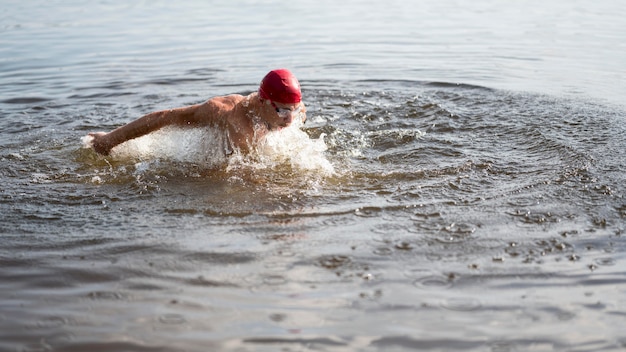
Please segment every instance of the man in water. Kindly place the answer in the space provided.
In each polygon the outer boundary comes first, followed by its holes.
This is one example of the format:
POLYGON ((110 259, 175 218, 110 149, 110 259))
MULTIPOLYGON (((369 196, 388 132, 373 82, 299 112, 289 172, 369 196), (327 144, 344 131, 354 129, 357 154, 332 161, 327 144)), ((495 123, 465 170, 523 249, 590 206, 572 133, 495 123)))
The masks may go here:
POLYGON ((108 133, 102 132, 88 133, 93 138, 91 145, 96 152, 107 156, 113 147, 127 141, 150 133, 167 126, 196 127, 211 126, 219 128, 227 134, 231 147, 244 152, 250 151, 268 132, 281 129, 291 125, 295 118, 301 117, 303 122, 306 118, 306 109, 301 100, 301 91, 299 82, 293 74, 286 69, 278 69, 269 72, 262 80, 258 91, 245 96, 239 95, 217 96, 203 103, 174 109, 153 112, 108 133))

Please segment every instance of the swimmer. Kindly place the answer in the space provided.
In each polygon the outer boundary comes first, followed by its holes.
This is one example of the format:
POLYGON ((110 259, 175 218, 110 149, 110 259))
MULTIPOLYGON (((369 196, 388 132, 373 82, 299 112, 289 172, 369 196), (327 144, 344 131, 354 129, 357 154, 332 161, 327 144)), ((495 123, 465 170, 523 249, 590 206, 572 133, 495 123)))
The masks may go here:
POLYGON ((302 102, 300 84, 294 75, 286 69, 278 69, 269 72, 262 80, 258 91, 245 96, 235 94, 231 95, 214 97, 203 103, 174 109, 152 112, 137 119, 108 133, 102 132, 88 133, 93 138, 91 145, 95 151, 103 155, 108 155, 112 148, 129 140, 137 138, 155 131, 167 126, 196 127, 212 126, 218 128, 227 134, 231 147, 247 153, 271 131, 279 130, 289 126, 297 118, 306 119, 306 108, 302 102))

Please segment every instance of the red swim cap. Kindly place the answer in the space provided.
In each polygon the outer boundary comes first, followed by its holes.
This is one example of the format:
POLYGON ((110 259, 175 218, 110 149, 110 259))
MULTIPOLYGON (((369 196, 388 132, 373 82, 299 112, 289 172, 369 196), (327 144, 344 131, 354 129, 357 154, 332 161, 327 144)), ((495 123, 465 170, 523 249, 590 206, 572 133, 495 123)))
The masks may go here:
POLYGON ((263 79, 259 88, 259 95, 261 98, 284 104, 293 104, 301 102, 301 95, 300 84, 294 75, 288 69, 277 69, 269 72, 263 79))

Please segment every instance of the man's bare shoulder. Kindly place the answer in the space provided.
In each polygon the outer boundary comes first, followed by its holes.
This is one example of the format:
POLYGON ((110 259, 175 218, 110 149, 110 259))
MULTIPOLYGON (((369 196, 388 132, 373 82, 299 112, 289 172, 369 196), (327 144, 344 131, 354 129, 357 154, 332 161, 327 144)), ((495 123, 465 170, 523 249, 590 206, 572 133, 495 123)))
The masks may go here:
POLYGON ((208 100, 203 104, 211 106, 220 110, 229 110, 235 107, 239 103, 247 97, 237 94, 231 94, 233 95, 220 96, 214 97, 208 100))
POLYGON ((214 97, 197 106, 195 117, 196 121, 200 123, 222 123, 230 119, 238 104, 243 101, 246 97, 241 95, 233 94, 234 95, 218 96, 214 97))

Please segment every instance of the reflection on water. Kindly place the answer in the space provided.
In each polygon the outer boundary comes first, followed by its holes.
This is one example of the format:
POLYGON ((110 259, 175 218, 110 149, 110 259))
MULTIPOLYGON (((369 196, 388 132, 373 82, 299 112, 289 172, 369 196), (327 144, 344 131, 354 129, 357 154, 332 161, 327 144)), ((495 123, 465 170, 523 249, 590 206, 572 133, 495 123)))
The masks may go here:
MULTIPOLYGON (((265 25, 238 14, 240 9, 227 4, 215 5, 220 22, 193 22, 209 12, 169 6, 120 5, 113 2, 90 8, 68 5, 68 22, 51 12, 45 21, 44 11, 58 8, 53 4, 32 9, 43 21, 32 22, 17 3, 3 28, 12 58, 0 62, 1 78, 0 196, 0 351, 140 350, 144 351, 275 350, 373 351, 378 350, 618 350, 626 346, 621 326, 625 303, 624 183, 622 150, 626 147, 623 109, 597 102, 496 89, 495 74, 532 72, 478 63, 490 54, 481 45, 443 50, 442 45, 466 38, 454 24, 480 18, 480 2, 445 18, 452 3, 423 4, 425 14, 438 14, 439 31, 427 18, 419 28, 402 22, 387 29, 373 20, 367 41, 349 45, 343 40, 361 32, 332 33, 373 18, 367 7, 333 4, 335 17, 295 26, 292 47, 265 25), (113 156, 105 158, 82 146, 81 138, 91 131, 109 130, 153 110, 197 103, 214 94, 250 93, 267 65, 282 66, 298 63, 309 118, 306 124, 275 133, 253 157, 223 154, 221 137, 210 130, 165 130, 121 146, 113 156), (148 19, 163 19, 162 9, 187 13, 192 20, 162 29, 151 26, 148 19), (465 82, 439 72, 454 65, 458 51, 466 54, 465 82), (213 36, 202 48, 188 44, 208 28, 223 33, 230 28, 228 44, 213 36), (17 43, 28 38, 23 44, 62 39, 64 44, 37 55, 17 43), (297 41, 304 29, 325 33, 318 42, 297 41), (393 42, 386 41, 406 28, 422 35, 393 42), (432 52, 418 76, 413 61, 425 52, 432 52), (427 49, 415 44, 429 41, 423 28, 442 38, 427 49), (293 50, 293 63, 278 59, 276 51, 259 49, 293 50), (114 52, 125 29, 132 29, 122 52, 114 52), (241 28, 265 28, 268 38, 241 28), (97 9, 103 15, 77 21, 97 9), (353 15, 359 19, 332 24, 353 15), (388 59, 389 71, 379 68, 388 59)), ((519 18, 525 28, 536 26, 536 41, 547 29, 534 18, 560 14, 549 4, 519 18)), ((311 20, 320 13, 301 12, 304 3, 291 3, 272 12, 272 16, 299 13, 311 20)), ((408 19, 413 12, 380 11, 380 18, 408 19)), ((520 55, 516 48, 498 47, 498 57, 520 55)), ((514 8, 493 6, 495 12, 510 17, 514 8)), ((500 43, 490 32, 471 38, 500 43)), ((562 15, 575 20, 580 10, 569 10, 562 15)), ((584 22, 581 28, 591 28, 601 22, 584 22)), ((482 24, 466 29, 479 35, 482 24)), ((539 58, 553 63, 551 54, 539 58)), ((541 81, 532 90, 544 90, 541 81)), ((505 26, 494 18, 492 26, 505 26)))

